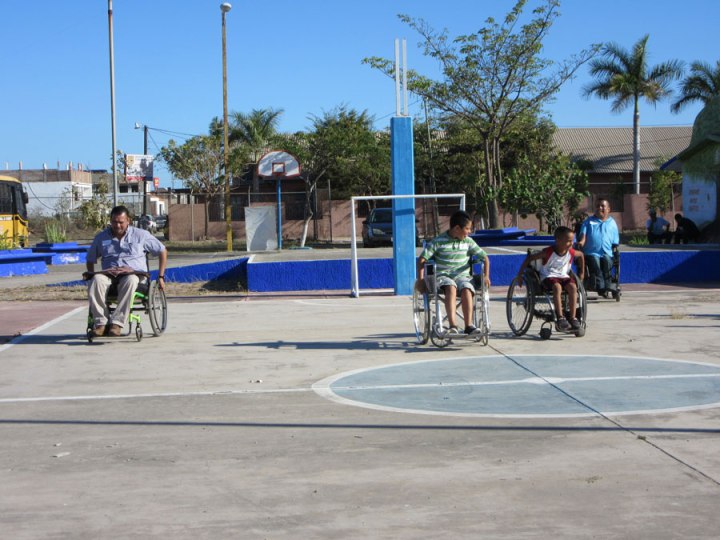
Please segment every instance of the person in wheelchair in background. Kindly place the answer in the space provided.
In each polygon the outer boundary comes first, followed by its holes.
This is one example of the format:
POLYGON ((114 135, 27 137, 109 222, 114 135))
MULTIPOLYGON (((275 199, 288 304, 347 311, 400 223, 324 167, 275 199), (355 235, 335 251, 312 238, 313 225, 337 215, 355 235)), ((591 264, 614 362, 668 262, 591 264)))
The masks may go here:
POLYGON ((472 324, 473 300, 474 290, 471 268, 473 256, 483 261, 483 279, 486 287, 490 287, 490 270, 488 256, 469 235, 472 231, 472 220, 469 214, 464 211, 457 211, 450 217, 450 229, 434 239, 425 247, 418 260, 416 287, 424 293, 426 288, 424 279, 425 263, 431 259, 435 260, 437 285, 444 293, 449 335, 460 335, 456 322, 456 299, 459 290, 461 303, 462 315, 466 323, 464 334, 472 335, 479 330, 472 324))
POLYGON ((111 210, 109 226, 96 235, 87 256, 87 269, 82 278, 89 281, 88 288, 90 312, 93 318, 93 336, 120 336, 127 322, 132 307, 134 294, 140 281, 149 277, 147 258, 148 253, 159 258, 158 287, 164 289, 164 274, 167 262, 167 251, 164 245, 148 231, 132 226, 129 211, 125 206, 116 206, 111 210), (110 321, 107 299, 107 292, 114 283, 117 287, 117 304, 110 321), (98 259, 102 259, 102 271, 95 273, 95 267, 98 259))
POLYGON ((577 246, 584 254, 588 272, 588 290, 595 290, 601 297, 609 294, 618 295, 617 285, 613 280, 611 272, 614 264, 614 251, 620 243, 619 232, 616 222, 610 215, 610 202, 606 199, 602 198, 597 201, 595 213, 587 218, 582 224, 579 231, 577 246))

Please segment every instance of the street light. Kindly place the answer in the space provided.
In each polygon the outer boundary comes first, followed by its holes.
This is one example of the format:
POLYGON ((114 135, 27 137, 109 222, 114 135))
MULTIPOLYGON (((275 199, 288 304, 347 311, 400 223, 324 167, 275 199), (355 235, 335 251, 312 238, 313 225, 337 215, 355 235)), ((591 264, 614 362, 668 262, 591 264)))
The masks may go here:
POLYGON ((226 13, 230 11, 232 7, 230 3, 225 2, 220 5, 222 21, 222 49, 223 93, 223 140, 224 162, 225 188, 225 206, 226 232, 227 252, 233 251, 232 232, 232 225, 229 172, 228 147, 228 118, 227 95, 227 65, 226 42, 226 13))
POLYGON ((116 139, 115 116, 115 96, 114 73, 113 16, 112 0, 108 0, 108 17, 109 39, 110 75, 111 120, 112 142, 112 161, 113 183, 113 206, 117 206, 118 190, 117 160, 116 153, 116 139))
MULTIPOLYGON (((140 124, 136 122, 134 128, 137 129, 143 128, 144 132, 144 148, 143 155, 148 156, 148 126, 140 124)), ((147 178, 143 178, 143 207, 142 216, 147 215, 147 178)))

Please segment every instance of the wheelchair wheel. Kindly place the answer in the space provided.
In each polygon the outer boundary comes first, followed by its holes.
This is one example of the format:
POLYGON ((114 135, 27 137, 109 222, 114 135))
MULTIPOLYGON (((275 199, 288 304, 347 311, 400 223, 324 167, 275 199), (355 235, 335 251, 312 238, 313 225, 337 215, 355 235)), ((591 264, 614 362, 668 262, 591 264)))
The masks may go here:
POLYGON ((413 321, 416 335, 417 343, 423 345, 428 342, 430 334, 430 309, 428 295, 420 293, 416 288, 413 293, 413 321))
POLYGON ((483 282, 481 286, 477 291, 475 295, 475 310, 474 308, 475 325, 479 330, 479 335, 476 340, 480 342, 484 345, 488 345, 491 323, 490 325, 489 312, 489 292, 483 282))
POLYGON ((443 348, 447 346, 451 341, 451 339, 443 337, 440 335, 435 327, 432 327, 430 334, 430 338, 433 344, 434 345, 439 348, 443 348))
POLYGON ((520 285, 517 278, 514 278, 508 290, 506 302, 506 313, 508 322, 511 329, 514 334, 520 336, 527 332, 532 322, 534 305, 534 299, 531 282, 526 277, 524 286, 520 285))
POLYGON ((576 337, 583 337, 585 334, 587 323, 587 292, 583 283, 574 272, 572 275, 577 286, 578 297, 576 311, 576 317, 580 323, 580 328, 575 331, 576 337))
POLYGON ((159 288, 157 281, 153 281, 150 285, 148 293, 148 303, 147 310, 154 335, 159 336, 164 332, 167 326, 167 301, 165 291, 159 288))
POLYGON ((552 333, 552 329, 548 327, 542 327, 540 331, 540 335, 541 339, 546 340, 547 340, 551 337, 552 333))
POLYGON ((433 344, 434 345, 440 348, 446 347, 451 341, 444 332, 443 324, 446 320, 446 316, 444 313, 444 308, 441 301, 440 306, 438 311, 436 311, 436 306, 431 304, 430 329, 430 339, 433 344))

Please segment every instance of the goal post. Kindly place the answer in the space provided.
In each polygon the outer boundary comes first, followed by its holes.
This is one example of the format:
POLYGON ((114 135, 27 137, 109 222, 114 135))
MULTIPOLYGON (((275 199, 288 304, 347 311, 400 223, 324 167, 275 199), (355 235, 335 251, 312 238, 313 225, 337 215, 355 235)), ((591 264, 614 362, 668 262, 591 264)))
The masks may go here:
MULTIPOLYGON (((466 195, 463 193, 454 193, 450 194, 431 194, 409 195, 364 196, 357 196, 351 197, 351 229, 352 233, 351 242, 351 297, 359 298, 360 294, 358 266, 357 241, 357 230, 356 219, 357 215, 356 206, 356 201, 383 200, 410 199, 445 199, 452 198, 459 199, 459 210, 465 210, 466 195)), ((400 276, 395 276, 395 280, 404 279, 415 280, 415 262, 413 254, 413 261, 409 261, 405 267, 412 269, 412 275, 400 276)), ((412 233, 413 243, 415 236, 415 230, 412 233)), ((393 239, 397 237, 394 230, 393 239)))

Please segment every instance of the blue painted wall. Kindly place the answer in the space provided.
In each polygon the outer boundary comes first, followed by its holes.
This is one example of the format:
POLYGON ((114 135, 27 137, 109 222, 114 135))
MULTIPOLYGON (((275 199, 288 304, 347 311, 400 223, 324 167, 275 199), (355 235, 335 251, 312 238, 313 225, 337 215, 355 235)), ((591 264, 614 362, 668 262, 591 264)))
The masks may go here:
MULTIPOLYGON (((647 252, 621 252, 620 283, 687 283, 720 282, 720 251, 669 251, 647 252)), ((251 263, 247 265, 247 275, 248 289, 255 292, 329 290, 350 290, 350 260, 325 260, 264 263, 251 263)), ((359 259, 360 291, 371 289, 394 289, 392 259, 359 259)), ((521 254, 513 255, 490 255, 492 285, 508 286, 516 275, 525 255, 521 254)))

